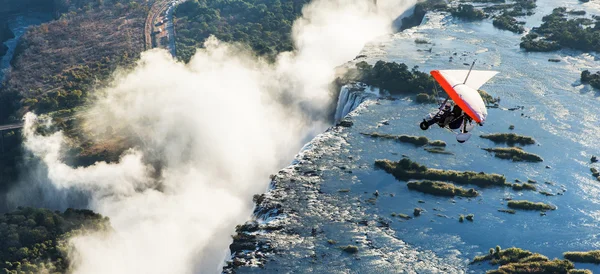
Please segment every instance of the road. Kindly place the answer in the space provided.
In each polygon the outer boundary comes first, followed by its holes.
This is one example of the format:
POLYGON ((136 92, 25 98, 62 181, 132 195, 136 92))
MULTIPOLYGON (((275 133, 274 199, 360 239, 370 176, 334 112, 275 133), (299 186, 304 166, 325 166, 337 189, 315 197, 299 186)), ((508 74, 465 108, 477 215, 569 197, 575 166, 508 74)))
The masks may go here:
POLYGON ((181 2, 177 0, 156 0, 152 5, 146 20, 144 33, 145 37, 145 46, 146 50, 158 47, 159 48, 165 48, 169 50, 174 57, 175 55, 175 32, 173 22, 173 13, 175 5, 181 2))

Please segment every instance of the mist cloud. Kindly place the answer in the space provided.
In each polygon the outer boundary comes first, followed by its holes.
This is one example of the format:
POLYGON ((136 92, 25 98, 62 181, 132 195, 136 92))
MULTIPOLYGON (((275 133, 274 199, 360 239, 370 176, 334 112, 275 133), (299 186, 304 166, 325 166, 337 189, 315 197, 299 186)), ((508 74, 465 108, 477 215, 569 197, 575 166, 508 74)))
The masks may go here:
POLYGON ((85 121, 86 128, 96 129, 95 135, 101 136, 109 126, 119 133, 139 139, 139 145, 126 152, 117 163, 111 164, 100 162, 86 168, 72 168, 62 161, 61 152, 68 143, 61 131, 49 136, 38 135, 33 129, 39 119, 32 114, 27 115, 25 128, 26 148, 43 162, 48 180, 57 190, 74 190, 89 193, 89 208, 110 217, 114 232, 101 232, 71 238, 75 251, 70 255, 75 273, 219 273, 236 224, 242 223, 252 214, 252 194, 264 192, 269 182, 268 175, 285 166, 308 138, 328 127, 326 115, 333 100, 327 89, 334 76, 332 69, 357 55, 367 41, 390 32, 392 21, 415 1, 377 1, 378 7, 369 1, 349 0, 317 0, 304 8, 303 17, 294 23, 293 33, 297 51, 280 54, 275 64, 267 64, 240 47, 210 38, 187 65, 174 61, 165 50, 146 51, 133 71, 116 75, 112 86, 100 92, 85 121), (154 168, 160 162, 160 173, 154 168))

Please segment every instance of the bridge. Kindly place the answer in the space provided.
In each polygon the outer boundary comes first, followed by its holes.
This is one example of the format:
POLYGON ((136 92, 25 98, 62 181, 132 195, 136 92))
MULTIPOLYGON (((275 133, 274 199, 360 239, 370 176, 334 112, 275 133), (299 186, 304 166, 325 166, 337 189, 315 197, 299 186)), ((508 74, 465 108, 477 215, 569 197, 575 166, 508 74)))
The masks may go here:
POLYGON ((24 124, 24 123, 20 122, 22 123, 18 123, 10 124, 0 125, 0 141, 1 151, 3 155, 5 151, 4 146, 4 132, 10 130, 18 129, 23 128, 24 124))

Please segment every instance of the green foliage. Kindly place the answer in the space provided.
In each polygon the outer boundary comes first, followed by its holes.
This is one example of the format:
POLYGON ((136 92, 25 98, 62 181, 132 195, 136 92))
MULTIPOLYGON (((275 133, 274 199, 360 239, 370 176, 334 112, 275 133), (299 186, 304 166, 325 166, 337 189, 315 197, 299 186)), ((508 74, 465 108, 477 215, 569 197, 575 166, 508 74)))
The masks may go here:
POLYGON ((15 271, 19 273, 33 271, 41 267, 46 269, 51 273, 65 273, 69 266, 69 262, 64 251, 67 247, 66 238, 72 235, 88 230, 107 230, 110 226, 108 219, 89 210, 83 210, 67 209, 64 213, 54 212, 46 209, 21 208, 17 210, 0 216, 0 269, 5 269, 9 271, 15 271))
POLYGON ((438 101, 434 95, 430 95, 426 93, 418 93, 415 98, 415 102, 420 104, 435 103, 438 101))
POLYGON ((556 208, 555 206, 547 204, 540 202, 533 202, 525 200, 512 200, 507 202, 509 203, 507 204, 509 208, 517 209, 530 210, 555 210, 556 208))
POLYGON ((600 264, 600 250, 592 250, 594 251, 580 252, 566 252, 562 255, 567 259, 574 262, 600 264))
POLYGON ((422 146, 426 145, 430 142, 429 141, 426 137, 422 136, 416 136, 400 135, 396 135, 384 134, 373 132, 375 133, 361 133, 361 134, 369 136, 376 138, 380 138, 389 139, 395 140, 399 142, 408 143, 412 144, 416 146, 422 146))
POLYGON ((447 143, 441 140, 436 140, 434 141, 430 141, 428 145, 432 146, 441 147, 446 147, 447 143))
POLYGON ((484 150, 489 152, 493 152, 496 158, 512 160, 514 162, 543 162, 543 159, 539 156, 535 154, 526 152, 521 149, 522 148, 516 147, 511 147, 507 148, 481 148, 484 150))
POLYGON ((373 66, 364 61, 357 63, 354 68, 349 70, 340 81, 344 83, 355 81, 363 82, 371 86, 376 87, 388 91, 392 94, 407 94, 430 93, 434 88, 435 80, 429 74, 419 71, 417 65, 411 69, 403 63, 387 62, 379 60, 373 66))
POLYGON ((375 160, 375 166, 382 169, 391 174, 398 180, 407 181, 411 179, 423 179, 437 181, 451 181, 460 184, 471 184, 483 187, 494 186, 504 186, 506 181, 504 176, 496 174, 487 174, 483 172, 478 173, 470 171, 461 172, 452 170, 447 170, 431 169, 414 162, 409 159, 404 158, 397 162, 395 162, 388 160, 375 160))
POLYGON ((516 184, 512 184, 512 189, 515 190, 533 190, 533 191, 537 190, 536 186, 532 184, 528 183, 518 184, 514 183, 516 184))
POLYGON ((480 135, 480 138, 482 138, 490 140, 495 143, 505 143, 509 145, 510 146, 514 146, 515 144, 526 145, 530 145, 535 144, 535 139, 532 138, 532 137, 514 134, 515 133, 494 133, 496 134, 480 135))
POLYGON ((523 27, 521 22, 518 21, 513 17, 506 13, 501 14, 503 15, 498 16, 493 19, 493 25, 497 28, 510 31, 515 33, 519 33, 520 34, 524 32, 524 27, 523 27))
POLYGON ((568 274, 593 274, 593 272, 589 270, 585 269, 572 269, 568 271, 568 274))
POLYGON ((584 51, 600 51, 600 17, 594 17, 595 21, 585 18, 575 18, 571 19, 567 18, 567 10, 563 7, 553 9, 552 14, 543 17, 543 24, 539 27, 532 29, 532 34, 529 34, 522 38, 521 47, 528 51, 550 51, 557 50, 561 48, 569 48, 584 51))
POLYGON ((296 1, 286 0, 219 0, 213 1, 191 0, 178 5, 175 11, 176 21, 175 27, 177 35, 176 40, 177 56, 187 63, 197 48, 202 47, 205 39, 212 35, 223 41, 238 42, 249 45, 257 54, 270 57, 274 57, 279 52, 292 50, 291 30, 294 20, 301 15, 302 8, 309 0, 300 0, 296 1))
POLYGON ((581 82, 585 84, 590 84, 592 87, 600 90, 600 71, 597 71, 597 72, 593 74, 588 70, 584 70, 581 74, 581 82))
POLYGON ((486 16, 484 12, 482 10, 474 8, 474 6, 469 4, 459 4, 458 7, 454 8, 451 9, 451 14, 456 17, 459 18, 469 20, 482 20, 487 17, 486 16))
POLYGON ((416 182, 410 182, 406 185, 409 189, 414 190, 433 195, 455 197, 453 196, 474 197, 478 196, 478 192, 472 188, 468 190, 456 186, 450 183, 429 181, 420 181, 416 182))

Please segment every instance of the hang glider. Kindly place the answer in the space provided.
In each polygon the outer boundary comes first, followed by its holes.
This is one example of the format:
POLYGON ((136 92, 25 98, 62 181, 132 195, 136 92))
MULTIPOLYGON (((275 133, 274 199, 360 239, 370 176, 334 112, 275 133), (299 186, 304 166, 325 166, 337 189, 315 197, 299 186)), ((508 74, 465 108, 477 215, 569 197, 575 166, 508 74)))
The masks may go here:
POLYGON ((432 124, 437 124, 441 127, 446 127, 452 129, 460 129, 460 133, 456 135, 457 141, 462 143, 468 140, 472 134, 467 133, 472 130, 476 124, 483 126, 487 118, 487 108, 478 90, 483 85, 498 73, 497 71, 472 70, 475 61, 469 70, 434 70, 430 73, 436 81, 449 96, 441 105, 436 113, 431 113, 420 125, 420 129, 427 130, 432 124), (450 100, 455 103, 453 109, 450 100))

